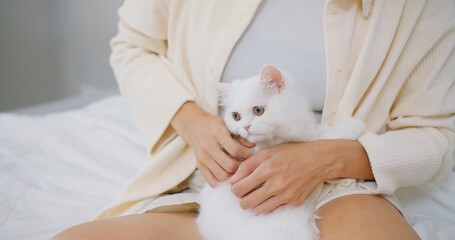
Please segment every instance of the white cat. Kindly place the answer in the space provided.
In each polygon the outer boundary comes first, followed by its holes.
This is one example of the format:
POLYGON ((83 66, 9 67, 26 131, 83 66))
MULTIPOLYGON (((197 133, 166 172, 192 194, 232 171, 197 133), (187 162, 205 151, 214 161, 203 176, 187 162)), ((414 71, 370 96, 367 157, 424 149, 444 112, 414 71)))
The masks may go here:
MULTIPOLYGON (((260 76, 256 76, 243 80, 236 80, 229 84, 221 82, 218 86, 222 93, 221 103, 224 107, 223 112, 226 125, 231 133, 237 134, 252 143, 256 143, 255 152, 261 149, 283 143, 292 142, 306 142, 318 139, 347 139, 356 140, 365 127, 363 121, 352 118, 347 118, 335 127, 318 125, 314 115, 305 96, 296 90, 295 83, 291 77, 282 73, 277 69, 271 66, 265 66, 260 76)), ((315 201, 321 186, 299 207, 283 206, 268 214, 262 215, 255 215, 251 210, 243 210, 240 206, 239 200, 231 191, 231 185, 225 182, 212 189, 207 183, 200 195, 200 211, 197 221, 200 231, 206 240, 298 240, 319 240, 319 232, 316 225, 315 201)))

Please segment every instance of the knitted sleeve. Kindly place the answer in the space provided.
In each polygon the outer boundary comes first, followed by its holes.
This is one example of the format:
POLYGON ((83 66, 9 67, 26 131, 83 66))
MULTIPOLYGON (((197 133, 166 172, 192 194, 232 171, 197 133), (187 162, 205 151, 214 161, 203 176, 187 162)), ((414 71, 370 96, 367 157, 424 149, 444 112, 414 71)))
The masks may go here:
POLYGON ((110 61, 116 77, 121 93, 127 101, 141 133, 145 137, 146 147, 152 152, 156 151, 162 143, 167 141, 166 137, 170 137, 174 131, 170 127, 170 121, 184 102, 194 100, 194 94, 184 86, 189 85, 178 78, 172 65, 165 57, 167 50, 167 29, 169 13, 169 1, 147 1, 127 0, 119 10, 120 20, 118 34, 111 41, 112 52, 110 61))
POLYGON ((432 42, 424 49, 415 49, 414 52, 424 51, 420 60, 407 79, 394 102, 389 114, 389 120, 386 126, 387 131, 383 134, 366 133, 359 138, 359 142, 363 145, 369 157, 374 176, 377 184, 376 192, 383 194, 392 194, 397 188, 436 180, 452 169, 454 158, 455 101, 455 14, 451 10, 449 15, 443 16, 437 22, 426 21, 421 23, 428 26, 422 26, 418 30, 437 26, 441 30, 437 36, 430 36, 424 32, 419 33, 419 43, 432 42))

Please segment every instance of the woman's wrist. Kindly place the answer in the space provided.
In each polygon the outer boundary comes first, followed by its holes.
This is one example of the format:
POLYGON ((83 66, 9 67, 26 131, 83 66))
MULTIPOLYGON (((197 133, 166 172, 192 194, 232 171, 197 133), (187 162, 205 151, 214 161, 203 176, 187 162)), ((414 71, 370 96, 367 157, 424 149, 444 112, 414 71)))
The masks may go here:
POLYGON ((176 113, 171 121, 171 125, 180 136, 184 138, 187 134, 189 128, 191 128, 191 124, 189 123, 193 122, 193 119, 198 116, 204 113, 194 102, 189 101, 185 103, 184 103, 176 113))
POLYGON ((325 155, 328 162, 327 176, 327 180, 335 179, 340 178, 353 178, 365 180, 374 180, 374 175, 373 175, 369 159, 367 154, 365 150, 361 144, 357 141, 349 140, 343 140, 322 140, 325 144, 325 155))

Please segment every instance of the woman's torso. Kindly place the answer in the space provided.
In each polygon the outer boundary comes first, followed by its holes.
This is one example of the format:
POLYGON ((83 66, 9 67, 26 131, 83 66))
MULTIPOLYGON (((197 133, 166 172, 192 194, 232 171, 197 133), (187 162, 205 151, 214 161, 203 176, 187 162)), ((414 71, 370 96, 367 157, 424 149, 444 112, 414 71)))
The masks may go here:
POLYGON ((325 94, 325 58, 323 28, 323 9, 324 1, 318 0, 301 1, 297 0, 284 0, 280 1, 264 0, 259 7, 252 21, 232 51, 221 77, 221 82, 230 82, 235 79, 242 79, 257 75, 265 64, 270 64, 286 71, 295 78, 301 91, 307 96, 313 110, 319 115, 322 110, 325 94))

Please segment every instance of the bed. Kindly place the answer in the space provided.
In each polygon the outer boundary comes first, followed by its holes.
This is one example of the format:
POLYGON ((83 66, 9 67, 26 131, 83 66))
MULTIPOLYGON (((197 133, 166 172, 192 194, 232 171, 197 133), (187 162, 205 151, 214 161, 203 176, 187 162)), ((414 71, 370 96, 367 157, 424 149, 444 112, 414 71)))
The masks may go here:
MULTIPOLYGON (((0 113, 0 239, 29 240, 34 239, 48 239, 65 228, 89 220, 104 206, 109 203, 122 186, 140 167, 146 155, 142 139, 135 126, 126 104, 118 94, 113 93, 108 96, 96 96, 102 98, 82 107, 81 101, 70 101, 55 103, 33 108, 23 109, 8 113, 0 113)), ((440 182, 405 188, 398 191, 398 197, 403 206, 405 216, 423 239, 455 239, 455 172, 451 171, 449 175, 440 182)))

